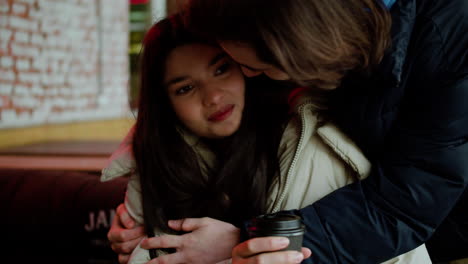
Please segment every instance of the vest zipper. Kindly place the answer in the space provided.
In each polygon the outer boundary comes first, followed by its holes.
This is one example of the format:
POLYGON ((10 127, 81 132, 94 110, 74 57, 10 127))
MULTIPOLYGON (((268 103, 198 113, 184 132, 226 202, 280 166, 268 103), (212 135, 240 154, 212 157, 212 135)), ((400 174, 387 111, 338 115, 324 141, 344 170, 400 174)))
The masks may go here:
POLYGON ((278 201, 272 212, 273 213, 278 212, 280 209, 280 205, 284 199, 286 195, 286 190, 288 189, 290 182, 292 171, 296 164, 298 160, 299 156, 299 151, 302 147, 304 139, 305 129, 305 120, 304 107, 305 103, 299 107, 299 111, 298 111, 301 117, 301 132, 299 141, 297 146, 296 149, 294 157, 290 167, 289 167, 284 187, 279 200, 278 201))

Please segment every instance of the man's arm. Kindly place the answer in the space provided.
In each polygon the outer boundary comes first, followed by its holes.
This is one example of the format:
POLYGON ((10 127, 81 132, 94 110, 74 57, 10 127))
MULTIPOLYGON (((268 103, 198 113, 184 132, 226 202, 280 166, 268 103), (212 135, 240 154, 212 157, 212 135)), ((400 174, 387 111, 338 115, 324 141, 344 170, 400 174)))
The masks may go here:
POLYGON ((385 151, 373 165, 373 171, 367 179, 339 189, 312 205, 299 211, 308 228, 305 236, 304 245, 313 251, 312 262, 317 261, 328 263, 376 263, 408 251, 425 242, 452 209, 465 190, 468 180, 468 105, 465 100, 468 96, 468 74, 461 78, 450 82, 436 90, 428 90, 421 94, 420 101, 412 101, 413 112, 403 112, 388 137, 385 151))
POLYGON ((111 248, 118 254, 118 260, 120 264, 125 264, 127 263, 132 252, 144 237, 145 234, 143 226, 137 226, 134 221, 129 214, 124 204, 120 204, 117 208, 111 227, 107 235, 109 240, 111 244, 111 248))

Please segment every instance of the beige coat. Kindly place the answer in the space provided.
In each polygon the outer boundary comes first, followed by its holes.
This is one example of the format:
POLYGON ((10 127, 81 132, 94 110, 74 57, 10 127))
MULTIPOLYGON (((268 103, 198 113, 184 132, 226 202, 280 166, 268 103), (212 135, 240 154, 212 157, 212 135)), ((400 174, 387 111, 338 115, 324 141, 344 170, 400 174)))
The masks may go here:
MULTIPOLYGON (((271 194, 268 201, 268 212, 273 212, 284 210, 302 208, 309 205, 335 190, 348 184, 367 177, 371 167, 370 163, 355 144, 334 125, 329 122, 324 122, 317 113, 316 108, 308 96, 302 96, 291 106, 295 114, 288 123, 283 135, 278 152, 281 174, 273 183, 271 189, 271 194)), ((130 142, 131 136, 127 136, 117 152, 111 158, 109 165, 103 170, 102 180, 109 180, 132 172, 134 164, 130 149, 130 142)), ((132 174, 128 186, 125 204, 128 210, 138 223, 143 223, 139 183, 137 175, 132 174)), ((423 245, 415 249, 383 263, 419 264, 431 262, 425 246, 423 245)), ((146 263, 150 259, 147 251, 137 247, 132 255, 130 263, 146 263)), ((210 153, 199 146, 193 138, 189 138, 188 142, 194 146, 199 152, 210 160, 210 153)))

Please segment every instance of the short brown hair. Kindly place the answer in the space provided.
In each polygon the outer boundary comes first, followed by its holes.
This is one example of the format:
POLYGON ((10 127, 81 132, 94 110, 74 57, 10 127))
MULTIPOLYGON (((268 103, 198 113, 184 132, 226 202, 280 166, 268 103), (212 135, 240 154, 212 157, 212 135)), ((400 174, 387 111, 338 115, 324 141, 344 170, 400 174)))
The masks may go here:
POLYGON ((329 89, 338 86, 346 71, 367 69, 371 66, 379 63, 389 43, 391 20, 385 6, 376 0, 190 0, 184 10, 188 27, 198 32, 219 40, 245 42, 250 44, 256 49, 258 57, 268 63, 272 63, 287 72, 294 81, 301 85, 314 86, 320 88, 329 89))

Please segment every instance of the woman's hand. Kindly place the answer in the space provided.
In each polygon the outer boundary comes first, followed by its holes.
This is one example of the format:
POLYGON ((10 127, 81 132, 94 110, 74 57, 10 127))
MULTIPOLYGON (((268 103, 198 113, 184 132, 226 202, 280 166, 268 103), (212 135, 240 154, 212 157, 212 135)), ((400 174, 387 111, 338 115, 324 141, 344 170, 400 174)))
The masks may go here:
POLYGON ((306 248, 302 248, 302 252, 292 251, 277 251, 287 247, 289 243, 289 239, 282 237, 261 237, 248 240, 236 246, 232 252, 232 264, 244 264, 267 263, 272 264, 276 263, 280 264, 289 263, 301 263, 303 259, 309 258, 311 255, 311 251, 306 248))
POLYGON ((130 255, 144 236, 145 235, 143 226, 135 226, 135 222, 128 213, 128 212, 124 204, 120 204, 117 208, 116 213, 113 219, 112 224, 107 236, 111 244, 111 248, 118 254, 118 260, 120 264, 127 264, 130 255))
POLYGON ((210 218, 190 218, 179 220, 171 220, 168 224, 170 228, 179 231, 191 232, 183 235, 164 235, 159 237, 149 238, 142 242, 141 246, 146 249, 157 248, 176 248, 178 252, 158 257, 152 260, 147 264, 168 263, 211 264, 220 262, 230 258, 233 247, 239 243, 240 230, 231 224, 210 218))

